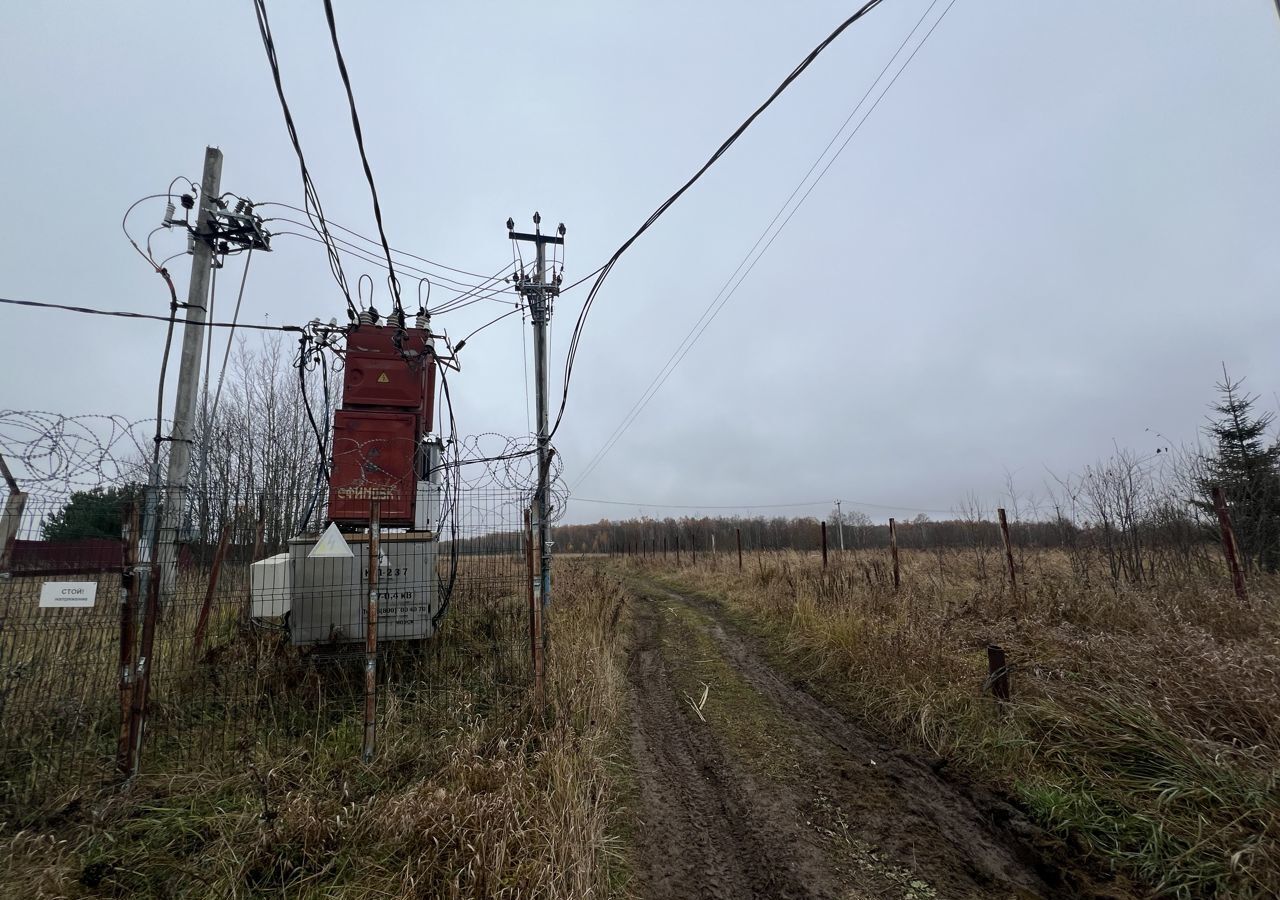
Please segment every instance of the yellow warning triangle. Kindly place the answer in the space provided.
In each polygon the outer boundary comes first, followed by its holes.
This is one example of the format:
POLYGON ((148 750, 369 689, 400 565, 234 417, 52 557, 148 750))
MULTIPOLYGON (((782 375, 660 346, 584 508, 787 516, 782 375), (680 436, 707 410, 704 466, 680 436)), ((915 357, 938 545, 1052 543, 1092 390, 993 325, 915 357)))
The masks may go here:
POLYGON ((335 523, 331 523, 312 550, 308 554, 308 558, 353 558, 354 554, 335 523))
POLYGON ((389 383, 389 379, 387 374, 384 372, 379 375, 376 383, 389 383))

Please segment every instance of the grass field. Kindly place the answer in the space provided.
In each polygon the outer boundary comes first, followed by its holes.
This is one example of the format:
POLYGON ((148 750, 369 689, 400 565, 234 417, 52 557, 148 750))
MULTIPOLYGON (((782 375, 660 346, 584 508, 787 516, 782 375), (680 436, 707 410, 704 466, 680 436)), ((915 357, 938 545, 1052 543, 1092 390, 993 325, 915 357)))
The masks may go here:
POLYGON ((124 790, 78 791, 70 803, 19 830, 11 823, 0 834, 0 897, 243 897, 285 893, 292 897, 588 897, 605 895, 625 877, 614 833, 615 726, 622 688, 615 641, 622 598, 618 584, 587 567, 565 567, 557 578, 558 599, 545 711, 531 709, 523 690, 503 692, 480 644, 493 639, 480 617, 470 643, 453 634, 453 691, 386 691, 379 721, 378 754, 368 766, 359 761, 361 730, 355 716, 257 746, 237 766, 181 767, 182 775, 142 775, 124 790))
POLYGON ((998 568, 961 552, 904 552, 902 588, 895 591, 887 574, 887 554, 849 553, 824 568, 819 556, 772 552, 748 557, 741 573, 732 554, 677 568, 673 561, 628 559, 618 565, 719 602, 738 620, 762 637, 779 665, 811 686, 819 695, 952 767, 998 787, 1089 858, 1146 884, 1159 896, 1260 898, 1280 895, 1280 586, 1275 579, 1253 579, 1249 607, 1236 600, 1225 574, 1213 573, 1127 588, 1100 576, 1085 583, 1060 554, 1046 551, 1024 557, 1016 597, 998 568), (1012 668, 1013 701, 1000 709, 984 688, 989 642, 1004 646, 1012 668))

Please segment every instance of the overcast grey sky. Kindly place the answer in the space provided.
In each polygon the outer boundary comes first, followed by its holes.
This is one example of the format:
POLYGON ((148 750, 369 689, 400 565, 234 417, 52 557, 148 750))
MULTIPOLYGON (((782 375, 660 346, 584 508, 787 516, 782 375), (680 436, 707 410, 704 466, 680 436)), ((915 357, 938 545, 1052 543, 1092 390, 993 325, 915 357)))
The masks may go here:
MULTIPOLYGON (((584 482, 577 477, 761 233, 928 4, 928 0, 889 0, 840 38, 613 270, 586 329, 558 447, 580 497, 698 506, 860 499, 877 519, 914 508, 948 509, 970 491, 994 499, 1010 471, 1027 489, 1109 453, 1114 442, 1142 450, 1196 436, 1224 361, 1272 406, 1279 383, 1280 25, 1271 0, 1049 3, 1020 0, 960 0, 640 418, 584 482)), ((493 272, 511 259, 505 218, 568 224, 566 283, 598 266, 855 4, 849 3, 347 3, 335 6, 391 244, 472 272, 493 272)), ((302 188, 249 3, 47 3, 6 3, 0 15, 0 199, 0 296, 165 313, 165 289, 119 232, 123 209, 181 174, 197 179, 206 143, 225 151, 223 190, 300 205, 302 188)), ((164 325, 0 307, 0 408, 151 416, 164 325)), ((375 229, 320 2, 270 3, 286 91, 327 215, 369 235, 375 229)), ((520 318, 513 316, 470 342, 454 391, 462 431, 523 433, 527 417, 520 318)), ((282 323, 344 315, 320 246, 286 235, 252 265, 244 319, 282 323)), ((567 337, 586 289, 575 290, 558 303, 553 338, 556 391, 567 337)), ((439 319, 455 339, 502 310, 487 302, 439 319)), ((639 509, 572 502, 571 520, 634 515, 639 509)), ((164 203, 149 203, 130 221, 139 236, 159 222, 164 203)), ((176 235, 160 236, 164 254, 182 249, 176 235)), ((350 281, 376 267, 347 262, 350 281)))

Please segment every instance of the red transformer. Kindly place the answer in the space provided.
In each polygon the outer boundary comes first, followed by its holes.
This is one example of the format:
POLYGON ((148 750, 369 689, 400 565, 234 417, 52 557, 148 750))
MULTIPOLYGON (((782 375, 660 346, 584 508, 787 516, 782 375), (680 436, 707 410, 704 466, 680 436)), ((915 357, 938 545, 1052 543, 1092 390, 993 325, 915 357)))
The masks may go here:
POLYGON ((367 524, 372 500, 381 500, 380 515, 383 526, 413 528, 417 480, 426 478, 422 437, 433 428, 433 401, 435 382, 435 362, 426 329, 360 324, 347 335, 342 407, 335 413, 329 499, 329 519, 340 524, 367 524))

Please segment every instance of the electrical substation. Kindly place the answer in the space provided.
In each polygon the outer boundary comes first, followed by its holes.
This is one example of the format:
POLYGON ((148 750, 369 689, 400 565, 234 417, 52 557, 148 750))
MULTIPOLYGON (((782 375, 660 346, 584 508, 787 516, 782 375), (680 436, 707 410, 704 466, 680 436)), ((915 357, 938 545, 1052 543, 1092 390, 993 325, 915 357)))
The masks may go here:
POLYGON ((411 327, 377 324, 377 314, 367 309, 346 333, 341 407, 335 411, 331 436, 332 460, 328 489, 328 529, 320 534, 305 534, 289 539, 287 551, 252 564, 253 615, 281 618, 294 644, 363 642, 367 635, 366 605, 371 583, 378 586, 378 639, 383 640, 416 640, 432 636, 440 603, 437 552, 442 497, 441 470, 442 439, 433 431, 436 352, 426 316, 419 316, 411 327), (376 504, 378 520, 370 521, 376 504))

